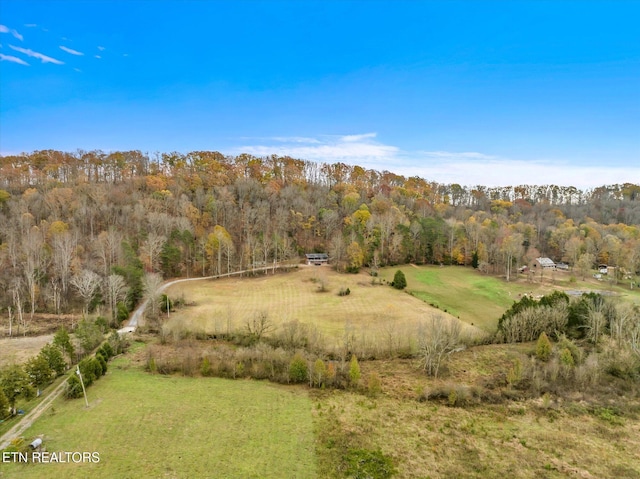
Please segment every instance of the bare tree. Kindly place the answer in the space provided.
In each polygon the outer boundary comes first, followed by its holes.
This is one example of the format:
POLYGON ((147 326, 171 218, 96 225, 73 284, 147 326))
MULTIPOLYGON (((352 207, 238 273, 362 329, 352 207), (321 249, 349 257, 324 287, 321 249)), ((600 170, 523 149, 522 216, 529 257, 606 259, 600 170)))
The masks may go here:
POLYGON ((95 251, 103 266, 103 271, 104 277, 108 275, 112 266, 116 264, 119 257, 123 238, 121 234, 115 230, 109 229, 108 231, 104 231, 99 234, 97 239, 94 243, 95 251))
POLYGON ((597 345, 601 337, 605 332, 607 321, 607 317, 605 314, 605 305, 604 301, 596 301, 589 304, 585 317, 586 323, 584 327, 587 331, 586 336, 588 340, 597 345))
POLYGON ((54 235, 53 244, 53 259, 54 273, 59 280, 63 298, 67 297, 69 283, 69 279, 71 275, 71 265, 76 247, 76 240, 68 231, 54 235))
POLYGON ((273 324, 269 318, 267 311, 261 311, 254 314, 252 319, 246 321, 246 328, 248 333, 252 336, 258 341, 260 340, 263 335, 269 332, 274 328, 273 324))
POLYGON ((151 317, 155 318, 158 313, 158 301, 160 288, 162 284, 162 276, 156 273, 149 273, 144 276, 143 282, 145 294, 149 302, 151 308, 150 313, 151 317))
POLYGON ((125 280, 121 275, 113 274, 108 277, 104 283, 104 287, 103 291, 111 310, 112 322, 116 323, 117 302, 123 301, 126 297, 128 290, 125 280))
POLYGON ((149 260, 149 266, 152 272, 158 271, 157 265, 159 257, 166 240, 166 236, 150 232, 148 235, 147 239, 144 243, 142 248, 149 260))
POLYGON ((429 375, 437 377, 444 359, 457 348, 460 344, 461 325, 459 321, 446 318, 441 316, 431 317, 422 324, 419 330, 419 356, 421 368, 429 375))
MULTIPOLYGON (((19 335, 19 330, 21 324, 23 328, 23 334, 26 334, 26 325, 24 320, 23 313, 21 293, 21 282, 20 278, 16 278, 11 289, 13 303, 18 315, 18 333, 19 335)), ((10 317, 11 319, 11 312, 10 317)))
POLYGON ((100 276, 96 273, 90 270, 82 270, 80 273, 72 277, 70 281, 70 284, 75 287, 78 293, 83 300, 84 304, 83 307, 83 316, 88 315, 88 308, 100 285, 100 276))

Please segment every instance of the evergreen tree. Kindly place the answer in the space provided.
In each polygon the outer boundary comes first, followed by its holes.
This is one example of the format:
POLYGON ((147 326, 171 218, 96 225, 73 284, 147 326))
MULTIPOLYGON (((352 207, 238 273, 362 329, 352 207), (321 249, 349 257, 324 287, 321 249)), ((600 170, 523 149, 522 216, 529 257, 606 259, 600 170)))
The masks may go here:
POLYGON ((479 256, 477 251, 474 251, 472 256, 472 260, 471 264, 474 269, 477 269, 479 265, 479 256))
POLYGON ((393 279, 392 286, 395 288, 399 290, 406 288, 407 284, 405 275, 404 274, 401 270, 397 270, 394 276, 394 281, 393 279))

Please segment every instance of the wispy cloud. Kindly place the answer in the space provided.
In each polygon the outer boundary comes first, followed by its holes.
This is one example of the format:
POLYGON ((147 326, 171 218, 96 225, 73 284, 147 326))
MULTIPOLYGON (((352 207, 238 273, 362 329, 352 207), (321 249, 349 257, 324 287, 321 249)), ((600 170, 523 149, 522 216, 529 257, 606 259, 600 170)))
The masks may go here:
POLYGON ((17 57, 9 55, 5 55, 0 53, 0 61, 7 61, 20 64, 22 65, 29 66, 29 64, 23 60, 17 57))
POLYGON ((101 46, 97 46, 97 49, 101 51, 104 51, 105 49, 105 47, 101 46))
POLYGON ((78 56, 82 56, 85 54, 83 53, 64 46, 59 46, 60 49, 70 54, 78 56))
POLYGON ((259 156, 267 156, 273 154, 329 163, 341 162, 379 170, 386 170, 409 177, 416 176, 446 184, 456 183, 467 186, 512 186, 522 184, 553 184, 583 188, 591 188, 606 184, 624 183, 630 178, 640 178, 640 167, 590 166, 575 165, 563 160, 541 160, 535 161, 507 158, 475 151, 452 152, 440 150, 428 151, 409 151, 378 141, 375 133, 348 135, 320 135, 316 138, 300 137, 287 137, 255 138, 256 142, 250 145, 245 137, 245 145, 229 152, 235 155, 244 152, 259 156))
POLYGON ((32 50, 14 46, 13 45, 9 45, 10 48, 23 54, 37 59, 41 60, 42 63, 51 63, 60 65, 64 64, 64 62, 37 52, 32 50))
POLYGON ((365 133, 367 134, 351 135, 341 136, 342 141, 347 142, 358 142, 364 140, 375 138, 377 135, 377 133, 365 133))
POLYGON ((422 151, 410 155, 393 170, 398 173, 408 175, 416 175, 443 183, 456 183, 469 186, 479 185, 490 186, 511 186, 523 184, 552 184, 588 188, 608 184, 623 183, 631 177, 640 177, 640 167, 585 166, 572 164, 561 160, 552 161, 544 160, 535 161, 506 158, 475 152, 422 151))
POLYGON ((23 36, 18 32, 14 29, 10 29, 10 28, 4 25, 0 25, 0 33, 9 33, 21 41, 23 41, 23 36))
POLYGON ((102 57, 99 55, 98 55, 93 56, 97 59, 101 59, 102 57))
POLYGON ((286 143, 294 143, 315 144, 319 144, 321 143, 318 139, 309 137, 301 137, 296 136, 292 137, 277 137, 267 138, 274 141, 286 143))
POLYGON ((39 25, 35 24, 24 24, 25 27, 30 28, 35 28, 39 25))
POLYGON ((379 164, 385 161, 391 161, 400 150, 396 147, 372 141, 376 134, 366 134, 364 135, 348 135, 344 136, 326 135, 317 138, 299 137, 274 137, 266 139, 257 145, 245 145, 237 149, 237 153, 244 152, 259 156, 264 156, 272 154, 284 155, 322 162, 340 162, 366 164, 379 164))

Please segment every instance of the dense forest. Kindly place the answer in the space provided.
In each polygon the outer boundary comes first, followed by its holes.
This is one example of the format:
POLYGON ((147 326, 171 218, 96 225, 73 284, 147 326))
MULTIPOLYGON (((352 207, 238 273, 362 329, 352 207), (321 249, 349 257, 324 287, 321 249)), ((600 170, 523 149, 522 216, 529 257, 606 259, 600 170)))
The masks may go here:
POLYGON ((205 276, 297 259, 307 252, 327 252, 338 270, 349 271, 401 263, 470 265, 511 280, 517 267, 541 256, 568 263, 576 276, 587 276, 596 264, 616 266, 614 281, 626 281, 640 270, 640 184, 607 185, 586 191, 571 187, 522 185, 494 188, 440 183, 338 163, 318 163, 287 157, 228 156, 208 151, 148 155, 138 151, 105 153, 98 151, 70 153, 48 150, 0 158, 0 309, 26 323, 34 313, 88 312, 100 307, 110 312, 114 321, 125 316, 142 295, 150 277, 205 276))

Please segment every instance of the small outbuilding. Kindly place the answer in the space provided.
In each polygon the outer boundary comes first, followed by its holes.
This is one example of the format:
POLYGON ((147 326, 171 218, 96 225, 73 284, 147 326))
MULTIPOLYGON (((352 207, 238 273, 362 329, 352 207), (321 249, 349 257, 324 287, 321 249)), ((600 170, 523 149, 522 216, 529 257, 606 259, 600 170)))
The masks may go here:
POLYGON ((545 257, 540 257, 535 259, 534 263, 534 267, 538 267, 538 266, 544 269, 555 269, 556 267, 555 263, 549 258, 545 257))
POLYGON ((305 255, 307 263, 307 265, 320 265, 327 264, 328 262, 328 255, 324 253, 311 253, 305 255))

